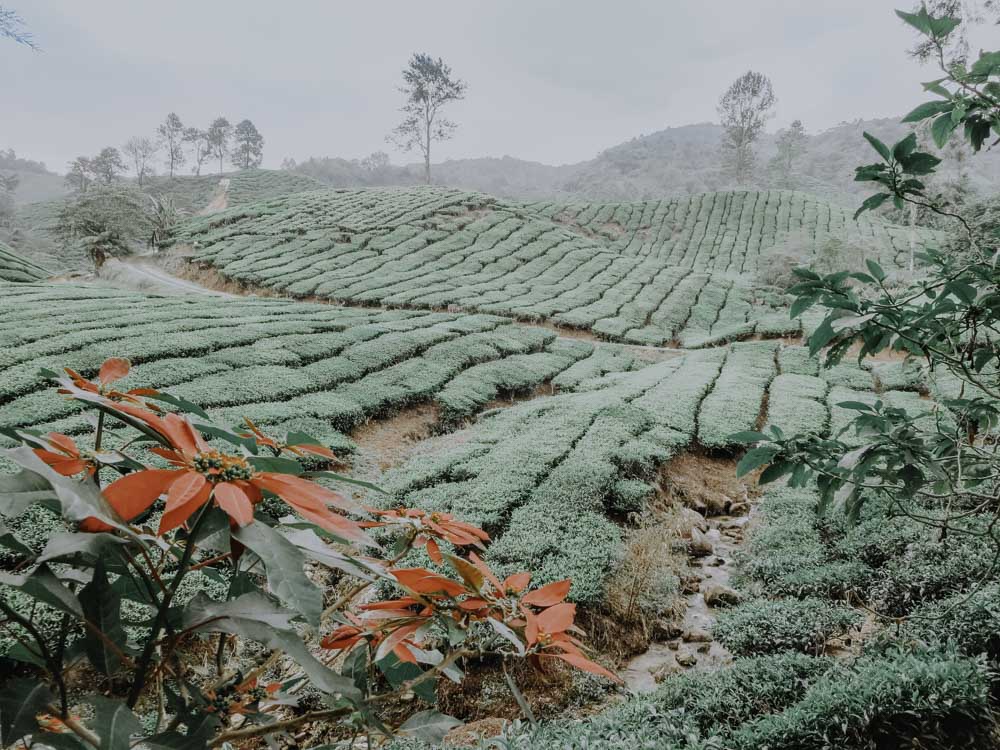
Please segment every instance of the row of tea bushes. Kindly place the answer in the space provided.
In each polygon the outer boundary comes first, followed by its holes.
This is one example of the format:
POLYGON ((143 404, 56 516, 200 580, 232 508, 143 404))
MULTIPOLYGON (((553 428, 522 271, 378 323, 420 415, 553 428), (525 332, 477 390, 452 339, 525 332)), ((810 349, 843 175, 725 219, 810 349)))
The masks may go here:
POLYGON ((685 346, 698 347, 752 336, 762 321, 768 336, 798 333, 800 324, 755 301, 752 289, 741 278, 672 262, 654 254, 627 255, 592 237, 513 204, 502 203, 478 194, 434 188, 323 191, 304 193, 236 209, 192 221, 178 241, 195 247, 194 262, 211 265, 226 277, 300 298, 317 297, 345 302, 407 308, 458 308, 531 320, 549 320, 568 327, 585 328, 606 339, 653 346, 679 341, 685 346))
MULTIPOLYGON (((370 419, 383 417, 407 406, 432 401, 441 394, 443 407, 465 394, 461 415, 468 415, 497 395, 533 388, 597 354, 592 343, 560 340, 553 331, 521 326, 494 316, 342 308, 270 299, 212 299, 209 305, 204 297, 154 297, 96 286, 15 284, 4 286, 0 301, 0 423, 4 427, 41 427, 74 433, 86 427, 72 403, 54 396, 38 370, 69 366, 91 376, 108 356, 130 357, 135 366, 124 386, 141 384, 162 388, 202 405, 226 424, 247 416, 265 425, 285 424, 290 420, 320 420, 332 429, 347 432, 370 419)), ((616 361, 601 353, 598 371, 616 361)), ((620 358, 622 370, 637 366, 632 359, 620 358)))
POLYGON ((0 282, 35 282, 49 277, 53 274, 46 269, 27 259, 5 244, 0 241, 0 282))
MULTIPOLYGON (((624 255, 657 257, 661 263, 703 270, 725 271, 742 274, 754 272, 761 257, 768 249, 792 236, 805 245, 807 255, 831 238, 865 245, 873 259, 881 260, 889 267, 901 264, 909 256, 911 230, 865 215, 855 221, 852 210, 804 193, 788 191, 726 191, 631 203, 565 203, 542 202, 527 204, 530 210, 599 239, 624 255)), ((932 232, 919 232, 919 239, 934 237, 932 232)))

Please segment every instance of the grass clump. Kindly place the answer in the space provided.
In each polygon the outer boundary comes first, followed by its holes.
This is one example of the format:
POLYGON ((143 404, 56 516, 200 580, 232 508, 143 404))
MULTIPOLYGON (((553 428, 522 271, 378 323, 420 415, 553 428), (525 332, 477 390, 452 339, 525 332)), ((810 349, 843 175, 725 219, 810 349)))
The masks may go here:
POLYGON ((817 655, 823 652, 826 644, 830 639, 844 634, 860 622, 860 615, 847 607, 818 598, 790 599, 774 600, 754 599, 720 613, 712 635, 734 654, 740 656, 760 655, 791 651, 817 655))

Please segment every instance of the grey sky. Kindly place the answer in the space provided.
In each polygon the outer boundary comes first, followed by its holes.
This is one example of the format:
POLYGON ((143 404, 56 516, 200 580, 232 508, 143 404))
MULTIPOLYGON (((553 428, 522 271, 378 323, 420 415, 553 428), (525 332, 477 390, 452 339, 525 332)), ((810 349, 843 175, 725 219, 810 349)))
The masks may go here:
POLYGON ((509 155, 550 163, 577 162, 625 139, 671 126, 714 120, 717 98, 732 79, 751 67, 771 76, 778 98, 774 128, 800 117, 811 132, 844 120, 901 114, 923 99, 917 82, 934 77, 904 55, 914 38, 891 12, 910 0, 523 0, 344 1, 340 0, 170 0, 4 0, 20 12, 45 52, 37 54, 8 42, 0 45, 4 84, 0 143, 61 172, 70 158, 124 142, 132 134, 151 134, 166 113, 174 109, 186 124, 206 125, 216 115, 252 119, 266 138, 265 166, 277 166, 284 156, 334 155, 357 158, 377 149, 389 151, 395 163, 417 159, 391 150, 383 137, 398 120, 398 73, 413 50, 441 56, 470 84, 467 100, 452 107, 451 115, 461 126, 454 140, 439 147, 435 159, 509 155))

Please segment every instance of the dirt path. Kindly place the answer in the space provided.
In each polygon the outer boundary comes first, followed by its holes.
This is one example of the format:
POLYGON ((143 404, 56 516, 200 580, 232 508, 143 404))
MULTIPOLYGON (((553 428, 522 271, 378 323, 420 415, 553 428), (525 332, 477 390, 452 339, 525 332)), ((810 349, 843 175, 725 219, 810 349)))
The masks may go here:
POLYGON ((108 261, 102 269, 100 279, 127 288, 159 294, 196 294, 210 296, 234 297, 235 295, 225 292, 213 290, 195 283, 174 276, 157 265, 156 256, 139 255, 119 261, 115 260, 108 261))
POLYGON ((224 210, 228 207, 230 178, 221 178, 219 183, 208 205, 197 213, 199 216, 212 214, 224 210))

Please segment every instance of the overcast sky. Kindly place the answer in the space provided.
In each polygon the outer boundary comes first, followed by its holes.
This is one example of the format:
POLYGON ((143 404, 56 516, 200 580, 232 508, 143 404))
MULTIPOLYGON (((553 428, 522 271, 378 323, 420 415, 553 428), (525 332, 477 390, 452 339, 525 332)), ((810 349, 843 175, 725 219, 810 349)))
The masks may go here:
POLYGON ((554 164, 582 161, 623 140, 667 127, 714 120, 718 95, 749 67, 771 76, 778 99, 773 128, 800 117, 811 132, 851 119, 900 115, 922 100, 919 82, 935 76, 904 55, 914 38, 891 11, 910 0, 676 0, 360 0, 169 0, 3 0, 3 5, 18 10, 44 50, 41 54, 0 39, 0 144, 61 171, 70 159, 154 130, 167 112, 176 110, 186 125, 206 126, 215 116, 253 120, 266 139, 265 166, 277 167, 284 157, 332 156, 359 157, 382 148, 398 163, 417 159, 389 148, 383 138, 397 121, 399 71, 414 50, 443 57, 469 85, 467 99, 453 106, 450 115, 461 125, 454 139, 438 148, 435 159, 509 155, 554 164))

